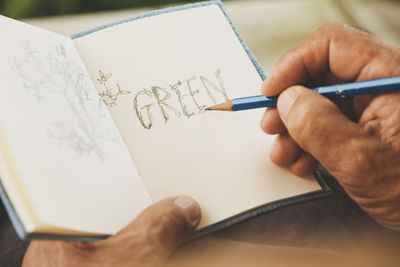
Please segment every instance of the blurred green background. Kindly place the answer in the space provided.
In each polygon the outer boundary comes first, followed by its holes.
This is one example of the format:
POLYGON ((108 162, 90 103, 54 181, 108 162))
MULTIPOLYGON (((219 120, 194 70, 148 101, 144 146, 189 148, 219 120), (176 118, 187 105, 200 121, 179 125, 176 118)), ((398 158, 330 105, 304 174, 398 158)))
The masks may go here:
MULTIPOLYGON (((161 7, 167 5, 179 4, 193 2, 204 1, 206 0, 0 0, 0 14, 13 18, 19 19, 24 18, 39 17, 52 16, 66 14, 84 13, 88 12, 117 10, 121 9, 145 7, 152 7, 157 6, 161 7)), ((400 0, 379 0, 377 1, 392 2, 400 2, 400 0)), ((272 0, 259 0, 265 2, 269 2, 272 0)), ((343 2, 340 0, 332 0, 334 1, 343 2)), ((366 4, 371 1, 365 0, 366 4)), ((298 0, 298 2, 303 2, 304 1, 298 0)), ((228 1, 224 0, 224 3, 228 1)), ((247 2, 242 0, 241 2, 247 2)))
POLYGON ((190 1, 176 0, 0 0, 0 13, 3 15, 14 18, 22 18, 42 16, 50 16, 55 15, 77 13, 97 11, 112 10, 137 7, 152 6, 189 2, 190 1))

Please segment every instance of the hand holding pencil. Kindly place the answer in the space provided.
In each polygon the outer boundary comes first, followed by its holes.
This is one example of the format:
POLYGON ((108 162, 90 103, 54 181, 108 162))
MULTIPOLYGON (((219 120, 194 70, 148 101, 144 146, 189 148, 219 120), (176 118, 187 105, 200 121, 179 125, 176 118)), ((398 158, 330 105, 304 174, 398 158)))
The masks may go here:
POLYGON ((400 230, 399 192, 400 184, 400 91, 369 95, 361 95, 350 98, 338 99, 333 102, 317 93, 298 84, 312 87, 376 79, 400 75, 400 50, 383 44, 367 34, 339 24, 327 24, 300 45, 283 56, 277 64, 261 88, 262 94, 269 97, 279 95, 276 108, 268 108, 261 122, 261 127, 265 133, 278 135, 269 158, 278 165, 287 167, 294 173, 300 176, 308 174, 315 170, 320 163, 333 175, 356 202, 377 221, 388 228, 400 230))

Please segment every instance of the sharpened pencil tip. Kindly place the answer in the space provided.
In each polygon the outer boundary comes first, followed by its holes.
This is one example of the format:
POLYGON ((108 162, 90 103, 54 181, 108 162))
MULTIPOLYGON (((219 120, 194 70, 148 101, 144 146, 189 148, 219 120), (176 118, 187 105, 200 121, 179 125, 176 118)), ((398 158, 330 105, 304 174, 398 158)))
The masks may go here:
POLYGON ((228 101, 228 102, 223 103, 212 106, 207 107, 205 110, 220 111, 232 111, 232 105, 233 107, 232 101, 228 101))

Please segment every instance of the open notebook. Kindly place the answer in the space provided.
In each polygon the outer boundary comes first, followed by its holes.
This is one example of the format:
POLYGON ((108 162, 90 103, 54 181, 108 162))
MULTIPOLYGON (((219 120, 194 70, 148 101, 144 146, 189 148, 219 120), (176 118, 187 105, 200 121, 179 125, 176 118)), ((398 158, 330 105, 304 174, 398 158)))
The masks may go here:
POLYGON ((144 208, 165 197, 184 194, 193 197, 202 206, 202 218, 198 235, 217 230, 275 208, 329 194, 330 190, 319 177, 299 178, 271 163, 267 157, 274 138, 261 132, 258 124, 264 110, 253 110, 233 113, 225 112, 205 112, 205 107, 237 97, 258 94, 264 75, 262 70, 229 21, 220 1, 210 1, 151 12, 75 35, 69 38, 0 16, 0 33, 7 38, 0 43, 0 169, 3 201, 21 238, 95 238, 115 233, 136 217, 144 208))

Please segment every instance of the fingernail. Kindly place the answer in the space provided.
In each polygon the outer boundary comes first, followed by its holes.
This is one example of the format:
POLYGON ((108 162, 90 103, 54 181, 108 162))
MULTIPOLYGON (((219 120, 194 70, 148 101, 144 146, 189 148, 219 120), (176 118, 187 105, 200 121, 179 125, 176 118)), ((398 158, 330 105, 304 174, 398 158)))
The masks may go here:
POLYGON ((180 196, 174 200, 175 205, 176 205, 185 211, 186 214, 188 215, 192 222, 196 222, 199 220, 201 213, 199 205, 191 198, 186 196, 180 196))
POLYGON ((292 106, 296 100, 298 96, 298 91, 296 87, 291 87, 286 90, 279 96, 278 101, 277 107, 282 120, 286 121, 289 112, 292 106))

